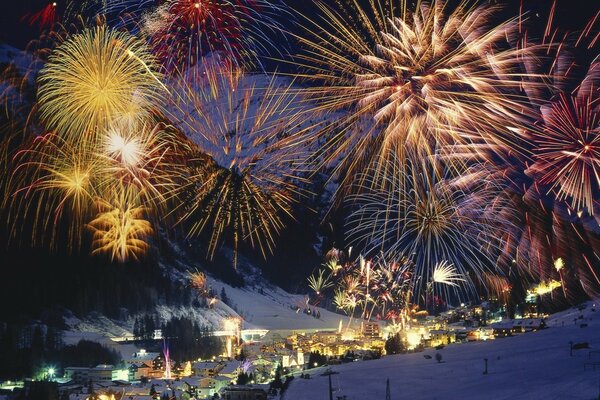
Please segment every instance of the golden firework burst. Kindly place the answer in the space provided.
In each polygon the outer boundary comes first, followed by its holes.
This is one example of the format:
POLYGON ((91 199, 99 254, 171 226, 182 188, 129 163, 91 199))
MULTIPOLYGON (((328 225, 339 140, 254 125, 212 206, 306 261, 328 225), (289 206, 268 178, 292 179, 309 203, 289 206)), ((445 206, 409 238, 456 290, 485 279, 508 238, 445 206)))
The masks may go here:
POLYGON ((110 29, 104 26, 99 26, 68 37, 63 44, 57 47, 50 56, 48 62, 40 72, 38 80, 39 85, 38 96, 40 116, 48 128, 75 142, 86 139, 95 138, 98 133, 103 133, 116 120, 138 121, 146 116, 149 108, 158 98, 161 87, 159 79, 153 71, 155 62, 143 42, 128 34, 110 29))
POLYGON ((96 201, 99 212, 95 219, 89 222, 88 226, 93 233, 92 254, 108 254, 111 260, 122 262, 132 259, 137 260, 149 250, 147 239, 153 232, 150 222, 145 219, 146 210, 144 206, 135 205, 134 201, 129 200, 123 195, 119 195, 109 201, 102 199, 96 201))
POLYGON ((17 153, 12 161, 15 169, 8 183, 9 196, 6 205, 9 210, 9 223, 12 227, 13 236, 18 237, 29 228, 33 244, 49 242, 53 246, 60 230, 66 229, 68 248, 77 248, 81 244, 83 227, 86 219, 89 215, 93 204, 93 198, 97 194, 98 170, 98 160, 87 149, 72 146, 60 137, 53 134, 47 134, 38 137, 23 149, 17 153))

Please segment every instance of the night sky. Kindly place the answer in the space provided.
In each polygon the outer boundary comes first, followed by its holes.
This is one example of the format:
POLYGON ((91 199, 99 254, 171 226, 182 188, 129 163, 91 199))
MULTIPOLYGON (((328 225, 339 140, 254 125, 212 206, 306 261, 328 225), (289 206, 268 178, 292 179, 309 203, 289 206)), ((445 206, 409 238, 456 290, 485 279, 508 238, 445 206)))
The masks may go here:
MULTIPOLYGON (((0 279, 0 379, 29 377, 53 345, 32 346, 29 360, 21 354, 29 348, 9 338, 10 329, 36 321, 64 330, 64 315, 102 315, 118 321, 142 314, 152 319, 158 305, 213 308, 218 298, 248 322, 264 310, 237 310, 223 288, 206 284, 206 277, 228 284, 231 291, 245 287, 263 293, 262 281, 299 295, 300 305, 280 303, 293 318, 320 318, 310 307, 346 312, 352 321, 362 301, 364 320, 397 321, 418 311, 433 316, 464 300, 496 302, 510 319, 531 296, 550 313, 600 294, 600 179, 600 77, 595 66, 600 40, 573 45, 580 32, 591 25, 587 38, 600 38, 600 0, 262 0, 283 6, 272 15, 259 5, 213 2, 213 8, 186 1, 182 13, 170 10, 143 18, 139 12, 120 26, 114 10, 103 27, 91 9, 79 19, 63 8, 102 0, 56 0, 58 21, 68 28, 43 31, 28 19, 54 2, 46 0, 0 0, 0 44, 27 50, 44 32, 67 32, 65 46, 31 61, 18 52, 2 51, 16 61, 1 61, 0 165, 4 166, 0 189, 0 258, 7 267, 0 279), (473 6, 449 17, 450 36, 438 28, 446 10, 424 9, 425 30, 418 12, 409 17, 413 33, 391 17, 383 28, 367 29, 355 15, 338 18, 337 11, 351 3, 348 14, 388 1, 473 6), (484 3, 502 6, 490 20, 484 3), (526 35, 512 23, 521 14, 526 35), (314 2, 334 5, 330 16, 314 2), (556 37, 543 36, 549 20, 556 37)), ((168 0, 139 0, 151 10, 168 0)), ((369 9, 366 19, 379 22, 381 10, 369 9)))
MULTIPOLYGON (((7 43, 19 48, 24 48, 28 42, 37 37, 39 30, 35 27, 29 27, 27 21, 22 21, 23 16, 38 11, 49 3, 45 0, 5 1, 0 14, 0 42, 7 43)), ((581 29, 585 24, 595 13, 600 2, 596 0, 558 0, 555 18, 555 25, 560 25, 563 29, 574 30, 581 29)), ((540 20, 539 28, 543 30, 551 4, 553 0, 489 0, 490 2, 504 4, 507 17, 517 15, 521 2, 524 10, 531 10, 531 17, 540 20)), ((287 4, 299 10, 307 16, 315 15, 314 7, 309 0, 284 0, 287 4)), ((58 1, 60 13, 61 1, 58 1)), ((487 1, 479 1, 483 3, 487 1)))

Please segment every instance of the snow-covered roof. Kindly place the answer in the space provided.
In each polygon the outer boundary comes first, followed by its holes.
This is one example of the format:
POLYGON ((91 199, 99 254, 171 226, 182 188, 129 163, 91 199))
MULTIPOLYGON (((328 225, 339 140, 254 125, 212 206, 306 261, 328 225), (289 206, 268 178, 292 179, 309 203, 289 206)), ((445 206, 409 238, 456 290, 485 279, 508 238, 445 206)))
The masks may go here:
POLYGON ((209 361, 199 361, 201 362, 197 362, 193 363, 192 368, 195 369, 213 369, 217 368, 220 364, 221 363, 209 361))
POLYGON ((238 362, 232 362, 225 364, 221 370, 220 368, 219 374, 232 374, 236 372, 240 367, 240 363, 238 362))

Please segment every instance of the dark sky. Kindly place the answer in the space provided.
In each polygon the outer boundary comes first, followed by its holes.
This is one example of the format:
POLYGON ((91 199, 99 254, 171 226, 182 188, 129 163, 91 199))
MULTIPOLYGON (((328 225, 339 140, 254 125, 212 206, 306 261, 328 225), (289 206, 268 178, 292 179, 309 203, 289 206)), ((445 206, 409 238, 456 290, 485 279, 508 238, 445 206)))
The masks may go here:
MULTIPOLYGON (((3 4, 0 10, 0 42, 7 43, 20 48, 24 48, 26 44, 37 36, 38 32, 36 28, 29 27, 26 21, 21 22, 21 18, 28 13, 33 13, 40 10, 51 2, 46 0, 0 0, 3 4)), ((585 24, 600 8, 600 0, 559 0, 556 15, 556 22, 566 29, 572 30, 581 29, 585 24)), ((515 15, 518 11, 520 2, 522 1, 525 9, 532 10, 532 17, 539 13, 540 27, 544 27, 552 0, 480 0, 483 2, 493 1, 505 5, 507 15, 515 15)), ((309 0, 284 0, 289 4, 301 8, 303 12, 308 14, 315 13, 311 9, 309 0)), ((59 10, 66 0, 56 0, 59 6, 59 10)))

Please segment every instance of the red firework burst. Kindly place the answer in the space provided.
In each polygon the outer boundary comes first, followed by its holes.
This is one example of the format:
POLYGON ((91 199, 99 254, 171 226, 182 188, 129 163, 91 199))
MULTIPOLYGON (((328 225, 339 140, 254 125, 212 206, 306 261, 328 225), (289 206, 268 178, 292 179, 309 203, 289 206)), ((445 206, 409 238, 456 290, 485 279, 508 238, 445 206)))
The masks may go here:
POLYGON ((171 72, 175 71, 184 72, 193 69, 192 74, 201 76, 210 72, 217 65, 237 65, 240 59, 244 58, 245 49, 242 24, 240 18, 251 18, 249 8, 253 3, 246 4, 242 7, 235 3, 223 0, 170 0, 160 7, 145 20, 145 27, 150 35, 154 51, 166 69, 171 72))
POLYGON ((600 99, 596 94, 598 90, 591 85, 586 93, 581 93, 582 89, 587 86, 582 85, 578 95, 574 97, 561 92, 558 100, 542 108, 543 127, 532 134, 535 145, 534 154, 534 162, 529 171, 538 177, 540 183, 550 186, 550 190, 555 191, 559 200, 570 200, 571 206, 577 210, 586 209, 588 213, 593 214, 600 190, 600 112, 598 108, 600 99))
POLYGON ((25 21, 31 26, 37 25, 40 30, 50 28, 58 22, 57 6, 57 2, 51 2, 43 8, 37 12, 31 14, 27 14, 22 17, 20 21, 25 21))

